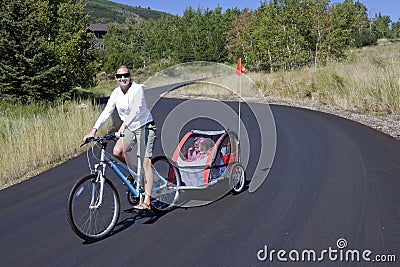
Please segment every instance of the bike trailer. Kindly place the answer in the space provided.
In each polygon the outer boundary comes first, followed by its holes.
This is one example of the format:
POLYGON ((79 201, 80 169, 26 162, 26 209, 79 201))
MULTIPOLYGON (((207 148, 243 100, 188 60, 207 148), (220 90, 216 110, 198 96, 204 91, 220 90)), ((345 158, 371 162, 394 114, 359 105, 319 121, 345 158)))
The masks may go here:
POLYGON ((180 172, 182 184, 186 186, 205 186, 224 176, 227 172, 229 165, 239 160, 239 146, 237 136, 234 132, 224 131, 210 131, 192 130, 184 135, 174 153, 172 159, 180 172), (190 152, 196 141, 200 143, 200 148, 203 142, 208 150, 201 157, 196 159, 190 158, 190 152))
POLYGON ((191 130, 185 134, 179 143, 172 157, 173 164, 178 168, 181 180, 180 193, 178 206, 193 206, 204 205, 221 197, 232 190, 232 184, 230 180, 231 172, 231 166, 239 161, 240 149, 237 135, 235 132, 225 130, 215 131, 191 130), (197 149, 197 155, 193 155, 196 149, 197 149))

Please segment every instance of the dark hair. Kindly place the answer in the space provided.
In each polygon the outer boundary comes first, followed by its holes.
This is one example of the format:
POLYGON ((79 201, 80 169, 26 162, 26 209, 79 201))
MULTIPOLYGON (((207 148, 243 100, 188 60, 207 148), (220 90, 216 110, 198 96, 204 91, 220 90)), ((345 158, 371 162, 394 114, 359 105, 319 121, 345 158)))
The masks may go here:
POLYGON ((131 74, 131 72, 129 68, 125 65, 123 65, 119 66, 116 70, 115 72, 116 74, 118 70, 122 68, 126 68, 127 69, 129 74, 131 74))

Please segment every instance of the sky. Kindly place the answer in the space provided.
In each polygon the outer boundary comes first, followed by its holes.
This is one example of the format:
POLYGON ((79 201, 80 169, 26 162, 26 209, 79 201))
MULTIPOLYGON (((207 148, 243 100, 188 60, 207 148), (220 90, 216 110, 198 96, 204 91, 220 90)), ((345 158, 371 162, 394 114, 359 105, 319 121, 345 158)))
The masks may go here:
MULTIPOLYGON (((250 10, 254 10, 258 8, 264 0, 191 0, 183 1, 181 0, 111 0, 111 1, 124 4, 146 8, 150 7, 150 9, 161 11, 177 15, 182 16, 186 8, 190 6, 195 9, 199 8, 206 9, 208 8, 212 10, 219 6, 225 11, 228 8, 238 7, 240 9, 249 8, 250 10)), ((399 0, 359 0, 368 8, 368 17, 371 18, 375 17, 375 14, 380 13, 383 15, 389 15, 394 23, 400 20, 400 5, 399 0)), ((341 0, 331 0, 331 3, 342 2, 341 0)))

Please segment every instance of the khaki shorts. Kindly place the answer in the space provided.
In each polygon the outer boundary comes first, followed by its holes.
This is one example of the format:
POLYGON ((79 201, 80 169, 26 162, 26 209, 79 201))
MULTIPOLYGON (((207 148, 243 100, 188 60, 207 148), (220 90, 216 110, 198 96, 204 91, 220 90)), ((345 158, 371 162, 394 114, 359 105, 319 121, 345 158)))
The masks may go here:
POLYGON ((124 142, 129 143, 130 147, 129 151, 138 143, 137 152, 137 156, 151 158, 153 154, 153 150, 156 133, 157 128, 154 123, 155 122, 151 122, 132 132, 131 130, 125 128, 124 137, 124 142))

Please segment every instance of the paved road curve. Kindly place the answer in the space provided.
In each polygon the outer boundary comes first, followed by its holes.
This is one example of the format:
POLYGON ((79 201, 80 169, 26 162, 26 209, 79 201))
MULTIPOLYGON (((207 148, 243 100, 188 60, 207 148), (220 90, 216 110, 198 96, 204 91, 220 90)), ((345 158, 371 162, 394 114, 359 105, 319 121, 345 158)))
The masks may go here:
MULTIPOLYGON (((323 113, 290 107, 271 106, 275 118, 277 138, 276 154, 273 165, 264 183, 253 194, 246 191, 238 195, 229 195, 207 206, 185 209, 177 209, 160 217, 153 214, 138 214, 127 204, 122 187, 120 192, 123 208, 118 226, 112 236, 93 244, 87 244, 74 235, 66 221, 65 206, 69 191, 75 181, 87 172, 86 159, 81 156, 13 187, 0 191, 0 261, 2 266, 266 266, 279 265, 280 259, 275 251, 282 250, 288 253, 280 255, 290 261, 296 257, 295 251, 315 251, 325 265, 346 265, 339 258, 348 250, 371 251, 369 258, 374 259, 376 255, 395 255, 400 262, 400 143, 393 138, 357 123, 323 113), (337 256, 336 262, 331 261, 324 250, 331 251, 332 257, 337 256)), ((255 166, 250 163, 257 159, 256 154, 251 153, 247 173, 253 174, 255 166)), ((166 100, 165 107, 159 107, 158 118, 164 109, 168 111, 168 102, 177 100, 166 100)), ((308 260, 295 265, 310 266, 308 260)))

